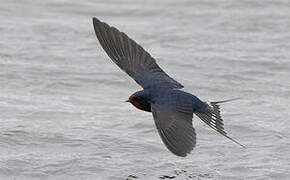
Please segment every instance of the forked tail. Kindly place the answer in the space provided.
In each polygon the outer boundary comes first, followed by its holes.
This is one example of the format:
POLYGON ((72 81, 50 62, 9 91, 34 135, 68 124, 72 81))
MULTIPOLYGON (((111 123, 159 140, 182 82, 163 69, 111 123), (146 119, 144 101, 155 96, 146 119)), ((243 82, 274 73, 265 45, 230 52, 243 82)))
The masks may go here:
POLYGON ((206 104, 205 109, 203 112, 195 112, 196 115, 204 122, 210 127, 225 137, 229 139, 235 143, 245 148, 245 146, 240 143, 232 138, 228 136, 224 129, 223 119, 222 118, 220 114, 220 106, 219 104, 227 102, 232 101, 239 99, 240 98, 236 98, 234 99, 230 99, 222 101, 210 102, 203 102, 206 104))

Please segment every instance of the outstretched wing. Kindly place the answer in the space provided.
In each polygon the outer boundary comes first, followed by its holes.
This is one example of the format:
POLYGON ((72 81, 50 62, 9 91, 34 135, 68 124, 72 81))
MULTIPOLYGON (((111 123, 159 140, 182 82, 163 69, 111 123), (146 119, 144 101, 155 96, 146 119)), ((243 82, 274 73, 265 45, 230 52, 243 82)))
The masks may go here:
POLYGON ((182 105, 170 104, 159 104, 156 102, 151 104, 151 109, 154 119, 156 125, 160 136, 163 142, 169 150, 173 153, 178 156, 184 157, 193 150, 196 144, 196 134, 194 129, 192 125, 192 119, 193 115, 192 108, 189 103, 187 106, 186 104, 182 105))
POLYGON ((175 88, 179 89, 184 87, 179 83, 170 77, 159 67, 154 58, 150 57, 152 56, 133 40, 129 38, 126 34, 120 31, 114 27, 112 27, 94 17, 93 20, 94 29, 97 37, 101 45, 110 58, 124 71, 136 81, 140 85, 144 88, 157 87, 175 88))

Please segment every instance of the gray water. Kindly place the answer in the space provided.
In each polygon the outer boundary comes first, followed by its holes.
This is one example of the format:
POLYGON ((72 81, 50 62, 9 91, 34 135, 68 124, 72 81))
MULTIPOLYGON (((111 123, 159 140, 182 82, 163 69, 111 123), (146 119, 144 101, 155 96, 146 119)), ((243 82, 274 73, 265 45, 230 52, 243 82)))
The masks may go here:
POLYGON ((111 179, 115 180, 124 179, 253 179, 289 179, 290 173, 290 113, 289 109, 290 91, 290 1, 263 1, 259 0, 241 1, 228 1, 224 0, 210 1, 132 1, 127 0, 120 2, 111 0, 106 2, 91 0, 78 1, 66 0, 44 0, 40 1, 28 0, 1 0, 0 9, 0 173, 0 179, 111 179), (193 121, 197 133, 197 145, 193 152, 185 158, 176 157, 167 150, 159 137, 150 113, 143 112, 124 102, 130 95, 141 88, 115 65, 109 59, 100 46, 94 34, 91 19, 94 16, 119 28, 138 42, 154 56, 161 67, 169 74, 184 85, 186 91, 194 94, 203 100, 220 100, 237 97, 242 99, 222 105, 222 114, 228 134, 246 146, 245 150, 214 132, 202 123, 196 116, 193 121))

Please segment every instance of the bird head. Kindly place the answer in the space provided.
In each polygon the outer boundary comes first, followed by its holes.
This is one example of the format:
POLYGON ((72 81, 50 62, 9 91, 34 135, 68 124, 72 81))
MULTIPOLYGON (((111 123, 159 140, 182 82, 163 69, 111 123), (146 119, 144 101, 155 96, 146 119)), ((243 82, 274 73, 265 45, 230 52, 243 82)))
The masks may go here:
POLYGON ((142 96, 135 95, 137 94, 132 94, 126 102, 129 102, 137 108, 141 110, 142 110, 146 111, 151 112, 151 107, 150 103, 146 100, 147 99, 142 97, 142 96))
POLYGON ((128 102, 129 102, 133 104, 133 102, 138 101, 138 97, 134 94, 130 95, 129 99, 125 101, 128 102))

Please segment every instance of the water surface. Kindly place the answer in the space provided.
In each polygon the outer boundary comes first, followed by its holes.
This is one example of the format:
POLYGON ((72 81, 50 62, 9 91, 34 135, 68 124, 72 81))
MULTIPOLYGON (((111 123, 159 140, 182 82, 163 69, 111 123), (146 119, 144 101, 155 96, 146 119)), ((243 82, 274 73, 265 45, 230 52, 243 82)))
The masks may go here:
POLYGON ((288 179, 290 175, 290 134, 289 130, 290 68, 289 54, 290 50, 290 4, 286 1, 223 1, 153 1, 139 2, 126 0, 122 2, 86 0, 82 1, 62 0, 24 1, 2 0, 0 10, 0 165, 0 179, 7 179, 144 179, 288 179), (185 90, 205 100, 220 100, 240 96, 241 100, 223 105, 222 113, 228 134, 248 147, 243 149, 209 129, 195 116, 193 120, 198 136, 196 149, 186 158, 176 157, 167 150, 159 137, 150 113, 142 112, 123 102, 133 93, 141 88, 115 65, 109 59, 100 46, 94 34, 91 19, 94 16, 119 28, 138 42, 154 56, 162 68, 185 86, 185 90))

